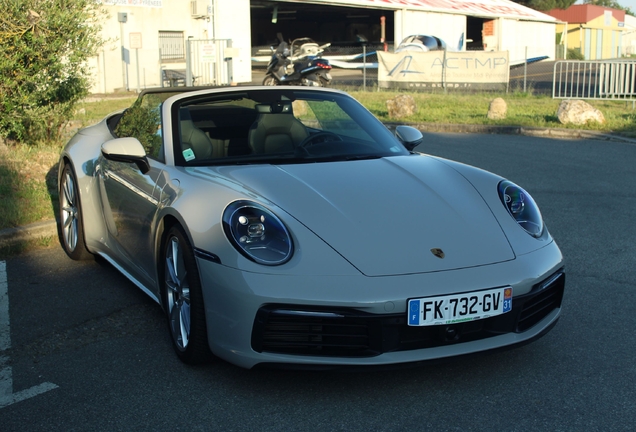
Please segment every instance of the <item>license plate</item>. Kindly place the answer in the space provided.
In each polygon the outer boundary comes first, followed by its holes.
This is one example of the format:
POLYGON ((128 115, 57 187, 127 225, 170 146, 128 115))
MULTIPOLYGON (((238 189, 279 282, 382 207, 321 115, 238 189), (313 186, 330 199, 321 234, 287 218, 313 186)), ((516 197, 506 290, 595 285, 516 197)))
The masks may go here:
POLYGON ((325 77, 327 80, 331 80, 332 78, 331 74, 329 73, 325 73, 325 77))
POLYGON ((408 326, 414 326, 446 325, 487 318, 511 311, 512 307, 512 287, 499 288, 474 292, 442 296, 413 299, 408 300, 408 326))

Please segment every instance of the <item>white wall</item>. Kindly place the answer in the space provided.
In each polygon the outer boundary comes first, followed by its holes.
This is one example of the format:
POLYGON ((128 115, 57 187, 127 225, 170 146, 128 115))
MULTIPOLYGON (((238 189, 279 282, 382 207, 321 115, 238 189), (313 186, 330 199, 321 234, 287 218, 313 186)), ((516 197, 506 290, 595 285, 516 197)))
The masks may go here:
MULTIPOLYGON (((125 78, 122 69, 121 48, 121 26, 118 20, 118 12, 128 13, 128 20, 123 25, 123 47, 130 49, 130 33, 142 33, 142 49, 129 51, 128 78, 128 89, 133 90, 161 86, 159 54, 159 31, 183 31, 185 38, 204 39, 215 37, 219 39, 232 39, 234 47, 239 48, 240 57, 233 61, 234 75, 234 82, 251 82, 250 53, 250 25, 249 0, 203 0, 207 2, 214 1, 215 15, 210 21, 191 17, 190 0, 103 0, 109 16, 101 23, 103 27, 102 36, 109 40, 98 54, 89 64, 93 71, 93 84, 90 91, 94 93, 110 93, 118 89, 125 88, 125 78), (139 82, 137 78, 137 70, 139 70, 139 82)), ((169 66, 175 69, 185 69, 185 63, 174 63, 169 66)))
MULTIPOLYGON (((528 58, 547 55, 553 60, 555 56, 555 24, 530 21, 521 21, 513 19, 498 18, 495 24, 495 30, 497 39, 496 48, 500 51, 509 51, 509 61, 525 59, 525 47, 528 46, 528 58)), ((449 49, 456 50, 461 34, 466 32, 466 16, 462 15, 400 10, 395 12, 395 40, 397 44, 405 37, 412 34, 424 34, 433 35, 441 38, 446 42, 449 49)))
POLYGON ((500 18, 498 27, 501 37, 499 44, 502 51, 509 51, 509 59, 512 64, 516 61, 525 59, 526 51, 527 46, 527 56, 530 58, 548 55, 550 60, 555 60, 556 28, 556 24, 528 21, 520 21, 509 19, 500 18))
POLYGON ((422 34, 435 36, 440 38, 445 41, 450 50, 455 50, 458 46, 459 40, 462 34, 466 32, 466 16, 462 15, 435 13, 431 12, 411 11, 399 10, 395 12, 394 30, 395 34, 395 43, 398 44, 404 37, 415 34, 422 34))
POLYGON ((215 25, 216 31, 215 37, 221 39, 232 39, 232 48, 238 48, 240 57, 233 60, 234 82, 251 82, 251 33, 250 10, 250 0, 215 0, 216 16, 215 25))
POLYGON ((626 56, 632 55, 636 55, 636 17, 629 15, 625 15, 625 28, 621 36, 621 42, 622 54, 626 56))

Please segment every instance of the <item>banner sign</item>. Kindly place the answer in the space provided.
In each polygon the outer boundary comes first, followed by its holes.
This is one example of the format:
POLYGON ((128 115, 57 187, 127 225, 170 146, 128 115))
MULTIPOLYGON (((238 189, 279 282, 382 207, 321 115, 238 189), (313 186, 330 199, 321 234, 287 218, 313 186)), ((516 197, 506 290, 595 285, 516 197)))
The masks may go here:
POLYGON ((216 45, 213 41, 212 43, 203 42, 199 47, 200 52, 200 56, 199 61, 207 63, 215 63, 217 58, 216 49, 216 45))
POLYGON ((101 0, 101 3, 106 5, 121 6, 146 7, 162 8, 162 0, 101 0))
POLYGON ((441 51, 419 52, 412 51, 397 53, 391 53, 378 51, 378 80, 380 88, 407 88, 411 89, 454 88, 499 89, 509 81, 509 60, 507 51, 501 52, 470 51, 462 52, 448 52, 441 51))

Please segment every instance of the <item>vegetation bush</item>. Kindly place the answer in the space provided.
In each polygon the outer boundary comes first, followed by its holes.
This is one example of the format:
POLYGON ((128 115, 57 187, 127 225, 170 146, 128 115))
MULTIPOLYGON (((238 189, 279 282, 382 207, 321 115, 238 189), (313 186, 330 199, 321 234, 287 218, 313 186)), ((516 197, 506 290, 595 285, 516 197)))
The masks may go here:
POLYGON ((149 105, 143 105, 138 99, 131 107, 126 110, 117 126, 116 131, 117 136, 122 137, 136 137, 143 146, 147 154, 156 155, 161 144, 161 137, 158 133, 158 128, 160 124, 160 116, 157 108, 149 105))
POLYGON ((87 61, 103 43, 98 22, 104 14, 100 2, 93 0, 0 0, 0 101, 0 136, 18 141, 34 143, 59 139, 62 127, 72 116, 76 104, 87 95, 90 85, 87 61))
POLYGON ((567 53, 567 59, 570 60, 583 60, 585 59, 583 54, 582 54, 578 48, 568 48, 567 53))

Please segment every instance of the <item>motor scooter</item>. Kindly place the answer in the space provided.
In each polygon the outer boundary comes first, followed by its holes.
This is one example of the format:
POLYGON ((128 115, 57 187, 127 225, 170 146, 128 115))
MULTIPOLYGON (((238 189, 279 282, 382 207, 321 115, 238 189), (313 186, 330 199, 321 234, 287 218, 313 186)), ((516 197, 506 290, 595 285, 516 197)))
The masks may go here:
POLYGON ((274 52, 269 62, 263 84, 268 86, 285 85, 318 86, 327 87, 330 83, 332 78, 329 72, 332 68, 328 60, 319 56, 330 43, 320 46, 310 38, 300 38, 292 41, 291 48, 278 34, 280 43, 274 52))

